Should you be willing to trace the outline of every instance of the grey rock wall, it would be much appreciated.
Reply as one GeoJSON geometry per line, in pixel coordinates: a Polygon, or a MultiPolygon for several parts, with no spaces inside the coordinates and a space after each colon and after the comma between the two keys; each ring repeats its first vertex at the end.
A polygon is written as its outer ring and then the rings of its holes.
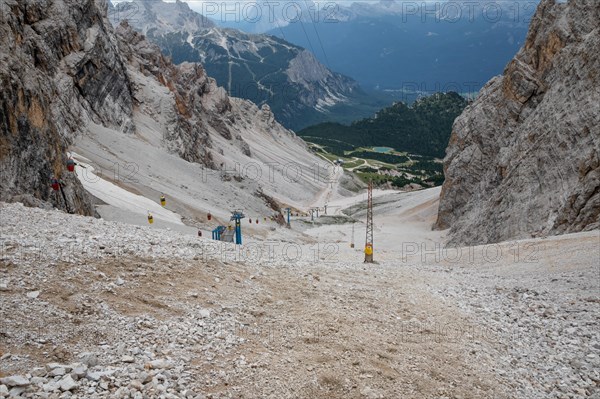
{"type": "Polygon", "coordinates": [[[571,0],[567,3],[557,3],[553,0],[542,0],[532,21],[525,45],[508,65],[503,74],[487,83],[477,99],[455,122],[445,161],[446,182],[443,187],[436,227],[441,229],[450,228],[450,244],[463,245],[490,243],[511,239],[560,234],[600,228],[600,3],[594,0],[571,0]]]}
{"type": "Polygon", "coordinates": [[[21,194],[27,194],[65,210],[90,215],[93,211],[89,198],[75,177],[66,170],[67,150],[75,135],[81,132],[87,119],[101,124],[119,126],[124,132],[133,128],[130,117],[132,113],[131,90],[116,44],[108,33],[111,28],[105,21],[105,2],[92,0],[72,1],[9,0],[4,2],[0,18],[0,83],[2,90],[0,97],[0,167],[2,175],[0,182],[0,199],[8,201],[21,194]],[[53,175],[64,182],[67,203],[51,189],[49,182],[53,175]]]}
{"type": "Polygon", "coordinates": [[[207,75],[202,65],[195,63],[174,64],[162,54],[160,48],[132,29],[126,21],[114,28],[108,20],[108,3],[104,0],[23,0],[2,0],[0,16],[0,169],[0,201],[19,201],[32,206],[55,206],[64,210],[89,215],[94,214],[92,202],[74,174],[66,170],[69,148],[77,134],[87,134],[89,124],[97,124],[125,134],[141,133],[135,119],[141,115],[149,116],[162,134],[161,146],[187,160],[217,169],[212,155],[223,152],[212,143],[226,139],[229,148],[248,157],[252,156],[248,135],[260,134],[295,135],[277,123],[268,107],[261,110],[251,102],[232,98],[207,75]],[[51,177],[58,177],[63,183],[65,196],[52,190],[50,182],[51,177]]]}

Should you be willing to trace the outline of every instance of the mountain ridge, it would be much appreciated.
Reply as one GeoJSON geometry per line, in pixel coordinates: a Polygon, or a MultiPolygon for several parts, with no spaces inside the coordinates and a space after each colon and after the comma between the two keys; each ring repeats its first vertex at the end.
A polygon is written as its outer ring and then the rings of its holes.
{"type": "Polygon", "coordinates": [[[255,194],[258,190],[282,203],[296,203],[298,199],[317,194],[325,185],[311,169],[319,159],[308,152],[306,144],[293,133],[277,123],[268,106],[259,107],[246,100],[229,97],[198,63],[175,65],[152,43],[125,23],[113,28],[107,17],[108,4],[103,0],[76,2],[72,0],[58,0],[50,4],[28,0],[11,4],[0,25],[2,40],[0,79],[3,84],[0,111],[1,142],[0,164],[3,174],[0,199],[4,201],[22,200],[34,206],[54,206],[75,213],[94,214],[93,200],[82,186],[86,177],[66,170],[73,144],[90,161],[108,168],[131,165],[149,170],[137,179],[118,183],[134,192],[156,197],[156,175],[164,178],[162,184],[173,194],[181,192],[181,214],[193,219],[211,203],[219,205],[219,196],[227,196],[221,203],[224,208],[244,206],[268,214],[273,210],[255,194]],[[278,173],[271,179],[254,180],[241,177],[226,179],[223,169],[251,163],[266,174],[276,163],[278,171],[290,162],[306,172],[292,183],[278,173]],[[169,184],[168,171],[153,171],[148,159],[158,164],[165,157],[182,169],[179,178],[191,181],[183,187],[169,184]],[[63,182],[64,196],[50,188],[52,176],[63,182]],[[209,184],[212,190],[211,201],[199,201],[209,184]],[[206,182],[193,179],[198,172],[210,175],[206,182]],[[196,197],[188,192],[200,190],[196,197]]]}
{"type": "MultiPolygon", "coordinates": [[[[249,99],[259,105],[268,104],[278,120],[288,128],[297,129],[315,121],[323,120],[336,115],[336,106],[352,108],[354,104],[368,97],[353,79],[330,70],[306,49],[269,35],[245,33],[235,29],[217,27],[213,25],[196,26],[185,23],[193,12],[186,6],[159,1],[149,2],[135,0],[127,2],[121,2],[116,5],[114,15],[115,22],[130,14],[130,24],[160,46],[164,53],[172,57],[174,62],[202,62],[208,73],[233,96],[249,99]]],[[[197,13],[197,20],[206,19],[197,13]]]]}
{"type": "Polygon", "coordinates": [[[532,2],[523,3],[508,1],[495,2],[489,8],[484,3],[454,2],[410,2],[391,5],[354,3],[350,5],[340,4],[333,14],[327,14],[333,21],[307,18],[303,21],[273,28],[267,32],[307,48],[316,43],[321,46],[314,46],[315,54],[322,63],[328,61],[330,68],[352,77],[366,90],[391,91],[399,99],[408,92],[421,92],[428,93],[454,91],[461,93],[475,93],[492,77],[500,73],[524,41],[530,17],[535,9],[532,2]]]}

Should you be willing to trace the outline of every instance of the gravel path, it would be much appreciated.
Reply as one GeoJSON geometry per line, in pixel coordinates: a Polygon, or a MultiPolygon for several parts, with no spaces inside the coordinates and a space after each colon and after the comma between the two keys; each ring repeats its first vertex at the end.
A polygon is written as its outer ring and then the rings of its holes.
{"type": "MultiPolygon", "coordinates": [[[[599,348],[598,232],[534,241],[535,251],[529,242],[502,245],[505,255],[515,245],[524,247],[519,258],[506,255],[494,262],[480,256],[481,248],[474,248],[472,261],[458,264],[446,258],[424,262],[418,254],[368,267],[352,261],[344,250],[333,260],[306,256],[294,263],[277,253],[268,261],[230,261],[232,247],[212,248],[212,243],[194,237],[0,203],[1,234],[0,285],[0,396],[46,397],[221,398],[428,398],[597,397],[599,348]]],[[[310,253],[312,247],[303,246],[303,253],[310,253]]]]}

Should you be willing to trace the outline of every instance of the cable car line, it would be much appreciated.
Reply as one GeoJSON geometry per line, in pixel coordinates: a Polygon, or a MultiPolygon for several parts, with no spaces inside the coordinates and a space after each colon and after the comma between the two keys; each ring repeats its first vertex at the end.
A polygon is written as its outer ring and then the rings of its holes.
{"type": "MultiPolygon", "coordinates": [[[[61,191],[63,196],[68,213],[72,213],[67,203],[65,194],[62,190],[62,186],[58,179],[54,177],[51,180],[51,185],[54,191],[61,191]]],[[[79,165],[72,159],[73,151],[70,151],[69,158],[67,162],[67,169],[71,172],[75,172],[75,165],[79,165]]],[[[154,218],[150,211],[136,204],[130,203],[131,206],[139,210],[145,210],[148,214],[148,220],[149,224],[154,224],[154,218]]],[[[108,158],[91,150],[82,148],[82,150],[92,154],[113,164],[118,164],[118,162],[108,158]]],[[[165,186],[169,183],[162,182],[150,176],[144,174],[137,171],[136,174],[146,178],[158,184],[165,186]]],[[[164,208],[166,208],[166,197],[163,191],[159,199],[159,204],[164,208]]],[[[114,196],[103,191],[103,195],[122,202],[123,199],[114,196]]],[[[212,215],[209,211],[207,214],[207,220],[212,221],[212,215]]],[[[259,223],[259,218],[255,219],[257,226],[259,223]]],[[[200,230],[198,234],[201,238],[202,234],[200,230]]],[[[79,164],[83,169],[85,167],[79,164]]],[[[266,222],[268,218],[264,218],[266,222]]],[[[252,223],[252,219],[248,220],[252,223]]],[[[142,196],[142,197],[147,199],[147,197],[142,196]]],[[[88,161],[92,162],[94,161],[90,160],[88,161]]]]}

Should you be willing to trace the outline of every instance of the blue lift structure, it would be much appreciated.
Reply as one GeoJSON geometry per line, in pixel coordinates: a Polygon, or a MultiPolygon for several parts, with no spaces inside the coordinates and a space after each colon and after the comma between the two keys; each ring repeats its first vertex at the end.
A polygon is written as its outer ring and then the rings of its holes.
{"type": "Polygon", "coordinates": [[[233,211],[232,214],[230,221],[235,222],[235,244],[240,245],[242,245],[242,237],[241,224],[241,220],[245,218],[245,216],[242,211],[233,211]]]}
{"type": "Polygon", "coordinates": [[[219,226],[214,230],[212,232],[212,239],[214,240],[221,241],[223,233],[226,233],[224,232],[228,229],[224,226],[219,226]]]}
{"type": "Polygon", "coordinates": [[[242,211],[233,211],[232,215],[230,220],[236,224],[233,232],[231,229],[231,227],[219,226],[212,231],[212,239],[214,240],[228,242],[234,242],[238,245],[242,245],[242,241],[241,220],[246,217],[242,211]]]}
{"type": "Polygon", "coordinates": [[[320,208],[316,207],[310,209],[311,215],[311,221],[314,221],[315,216],[314,216],[316,212],[316,217],[319,218],[319,212],[320,208]]]}

